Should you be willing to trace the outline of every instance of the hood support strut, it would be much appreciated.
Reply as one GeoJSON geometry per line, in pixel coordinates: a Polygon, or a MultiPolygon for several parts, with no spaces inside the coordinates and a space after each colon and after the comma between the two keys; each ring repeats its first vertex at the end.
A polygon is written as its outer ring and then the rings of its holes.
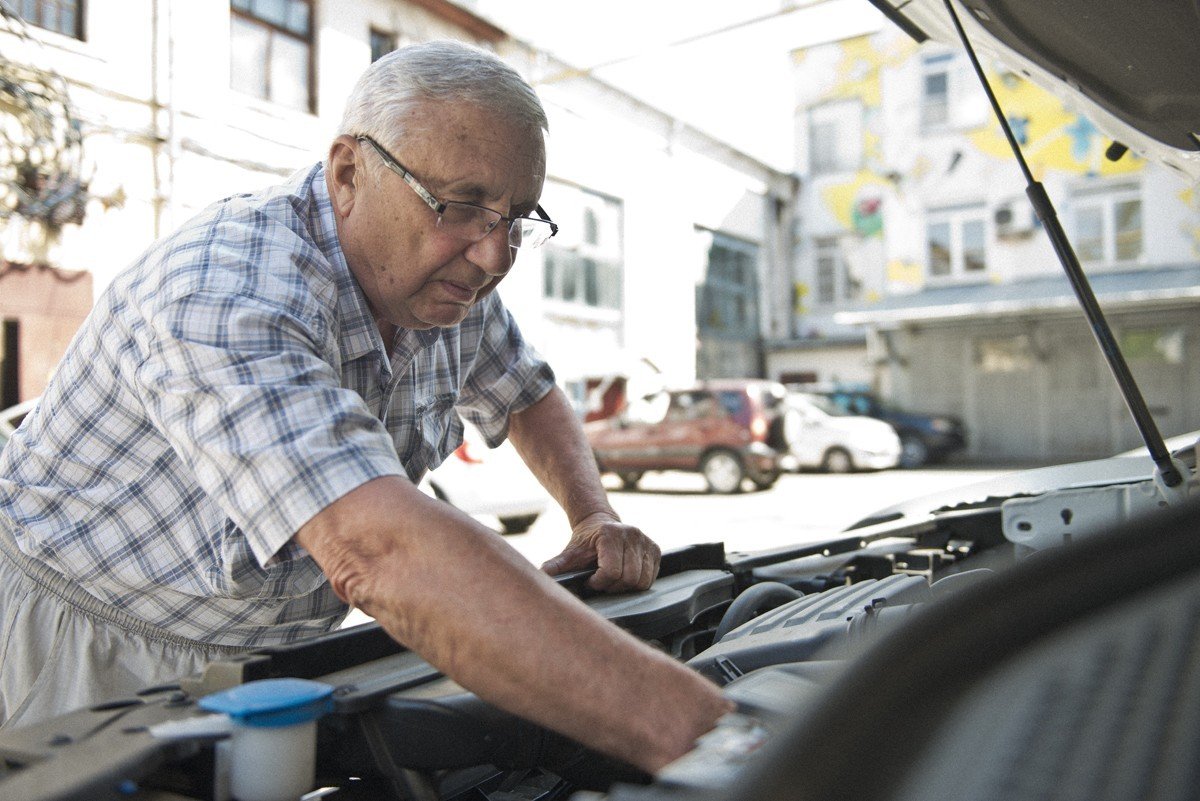
{"type": "Polygon", "coordinates": [[[1038,218],[1042,223],[1061,264],[1084,311],[1094,336],[1118,385],[1123,398],[1156,466],[1158,476],[1167,489],[1180,487],[1185,480],[1177,464],[1171,456],[1123,356],[1062,226],[1058,218],[1053,204],[1043,185],[1034,178],[1004,113],[985,75],[951,0],[944,0],[946,8],[1026,180],[1026,193],[1038,218]]]}

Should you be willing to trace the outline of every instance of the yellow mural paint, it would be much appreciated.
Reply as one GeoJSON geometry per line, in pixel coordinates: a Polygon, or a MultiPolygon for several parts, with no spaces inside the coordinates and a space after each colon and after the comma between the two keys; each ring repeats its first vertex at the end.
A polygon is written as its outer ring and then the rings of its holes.
{"type": "Polygon", "coordinates": [[[840,225],[847,231],[855,231],[865,236],[877,235],[881,229],[881,210],[878,206],[890,185],[885,179],[869,170],[859,170],[850,181],[826,187],[822,192],[822,199],[840,225]],[[880,219],[878,225],[867,219],[877,215],[880,219]]]}
{"type": "Polygon", "coordinates": [[[917,287],[923,284],[924,276],[922,266],[916,263],[897,260],[891,260],[886,267],[886,277],[889,284],[917,287]]]}
{"type": "MultiPolygon", "coordinates": [[[[1139,172],[1144,169],[1144,162],[1131,154],[1114,163],[1103,156],[1109,143],[1087,118],[1069,111],[1054,97],[1036,85],[1008,72],[1000,76],[989,75],[997,100],[1009,121],[1024,154],[1035,174],[1039,176],[1049,169],[1079,175],[1117,176],[1139,172]]],[[[989,117],[986,123],[966,133],[978,151],[999,159],[1011,159],[1012,155],[1008,142],[996,121],[989,117]]]]}

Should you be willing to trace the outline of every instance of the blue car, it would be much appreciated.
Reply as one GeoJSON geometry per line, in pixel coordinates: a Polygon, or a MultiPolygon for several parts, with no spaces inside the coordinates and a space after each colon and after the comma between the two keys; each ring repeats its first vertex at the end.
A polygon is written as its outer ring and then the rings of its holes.
{"type": "Polygon", "coordinates": [[[837,407],[850,414],[871,417],[887,422],[895,428],[901,440],[900,467],[911,468],[941,461],[966,446],[965,429],[960,419],[950,415],[932,415],[902,410],[884,402],[866,387],[842,385],[828,386],[798,385],[792,388],[827,398],[837,407]]]}

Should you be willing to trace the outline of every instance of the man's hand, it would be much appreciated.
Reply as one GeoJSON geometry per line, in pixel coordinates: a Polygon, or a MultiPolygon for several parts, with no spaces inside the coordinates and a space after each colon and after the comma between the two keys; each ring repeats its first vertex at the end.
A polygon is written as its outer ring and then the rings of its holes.
{"type": "Polygon", "coordinates": [[[648,589],[658,575],[661,552],[658,546],[638,528],[624,524],[614,515],[601,511],[586,517],[574,527],[570,541],[562,553],[542,564],[542,570],[551,575],[589,568],[595,565],[597,572],[588,580],[588,586],[598,591],[617,592],[648,589]]]}

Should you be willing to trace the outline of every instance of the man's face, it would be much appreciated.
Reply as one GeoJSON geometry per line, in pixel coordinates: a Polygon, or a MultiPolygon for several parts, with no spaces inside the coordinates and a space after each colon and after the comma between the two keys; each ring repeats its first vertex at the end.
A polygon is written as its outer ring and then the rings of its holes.
{"type": "MultiPolygon", "coordinates": [[[[386,168],[368,143],[341,136],[332,146],[328,179],[338,222],[339,239],[349,266],[362,289],[378,323],[416,329],[457,325],[472,305],[490,293],[511,268],[517,251],[509,246],[505,221],[481,241],[471,242],[450,235],[437,226],[437,215],[397,173],[386,168]]],[[[545,171],[545,146],[541,129],[518,124],[464,103],[424,103],[405,122],[405,136],[397,143],[385,136],[380,142],[439,201],[461,201],[485,206],[509,217],[532,213],[540,197],[545,171]]]]}

